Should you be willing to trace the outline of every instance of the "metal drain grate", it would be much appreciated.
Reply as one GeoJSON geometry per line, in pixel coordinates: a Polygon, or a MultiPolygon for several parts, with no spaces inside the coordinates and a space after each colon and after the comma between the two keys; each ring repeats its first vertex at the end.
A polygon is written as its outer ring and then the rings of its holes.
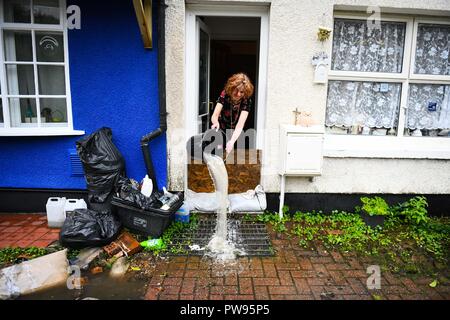
{"type": "MultiPolygon", "coordinates": [[[[235,244],[236,249],[244,251],[246,256],[273,256],[274,252],[267,229],[265,224],[257,222],[247,221],[235,216],[232,216],[228,218],[228,240],[235,244]]],[[[172,239],[172,244],[169,244],[167,249],[170,255],[189,255],[202,256],[205,251],[192,249],[193,247],[201,248],[205,248],[213,236],[215,231],[216,221],[215,215],[198,217],[198,226],[193,230],[186,230],[172,239]]]]}

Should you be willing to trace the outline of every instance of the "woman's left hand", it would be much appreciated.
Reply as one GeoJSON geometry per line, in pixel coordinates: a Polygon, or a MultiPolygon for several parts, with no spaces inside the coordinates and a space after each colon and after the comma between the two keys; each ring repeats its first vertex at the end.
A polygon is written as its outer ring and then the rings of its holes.
{"type": "Polygon", "coordinates": [[[231,153],[231,150],[232,152],[234,146],[234,142],[229,141],[228,143],[227,141],[226,148],[226,152],[227,154],[231,153]]]}

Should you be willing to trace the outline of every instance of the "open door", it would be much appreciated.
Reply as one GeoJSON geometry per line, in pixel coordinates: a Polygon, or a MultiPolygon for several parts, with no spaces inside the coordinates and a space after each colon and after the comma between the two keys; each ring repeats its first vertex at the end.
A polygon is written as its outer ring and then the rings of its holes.
{"type": "Polygon", "coordinates": [[[198,56],[198,96],[197,103],[198,107],[197,112],[197,134],[205,132],[208,128],[210,120],[210,111],[212,108],[212,103],[209,98],[210,84],[210,33],[209,29],[201,19],[197,17],[196,20],[196,25],[198,56]]]}

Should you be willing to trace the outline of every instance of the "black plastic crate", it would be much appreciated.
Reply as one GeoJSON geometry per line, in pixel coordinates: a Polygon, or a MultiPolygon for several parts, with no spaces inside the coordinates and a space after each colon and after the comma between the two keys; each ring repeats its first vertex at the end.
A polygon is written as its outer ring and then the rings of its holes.
{"type": "Polygon", "coordinates": [[[154,238],[160,237],[164,231],[174,219],[175,213],[183,204],[183,199],[181,199],[172,206],[169,210],[153,209],[150,211],[145,210],[132,206],[127,202],[114,196],[111,203],[116,209],[116,213],[124,226],[138,233],[154,238]]]}

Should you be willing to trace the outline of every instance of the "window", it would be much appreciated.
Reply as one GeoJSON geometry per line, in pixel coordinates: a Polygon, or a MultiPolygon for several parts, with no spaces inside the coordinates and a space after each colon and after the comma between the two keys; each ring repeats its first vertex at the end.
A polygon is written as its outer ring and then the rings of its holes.
{"type": "Polygon", "coordinates": [[[1,75],[0,134],[19,133],[67,133],[73,129],[72,123],[70,93],[68,77],[67,31],[65,27],[65,0],[0,0],[0,13],[1,75]]]}
{"type": "Polygon", "coordinates": [[[410,136],[449,137],[450,125],[450,21],[436,19],[404,18],[384,17],[378,26],[372,25],[363,17],[336,15],[334,23],[333,45],[325,124],[328,133],[349,135],[410,136]]]}

